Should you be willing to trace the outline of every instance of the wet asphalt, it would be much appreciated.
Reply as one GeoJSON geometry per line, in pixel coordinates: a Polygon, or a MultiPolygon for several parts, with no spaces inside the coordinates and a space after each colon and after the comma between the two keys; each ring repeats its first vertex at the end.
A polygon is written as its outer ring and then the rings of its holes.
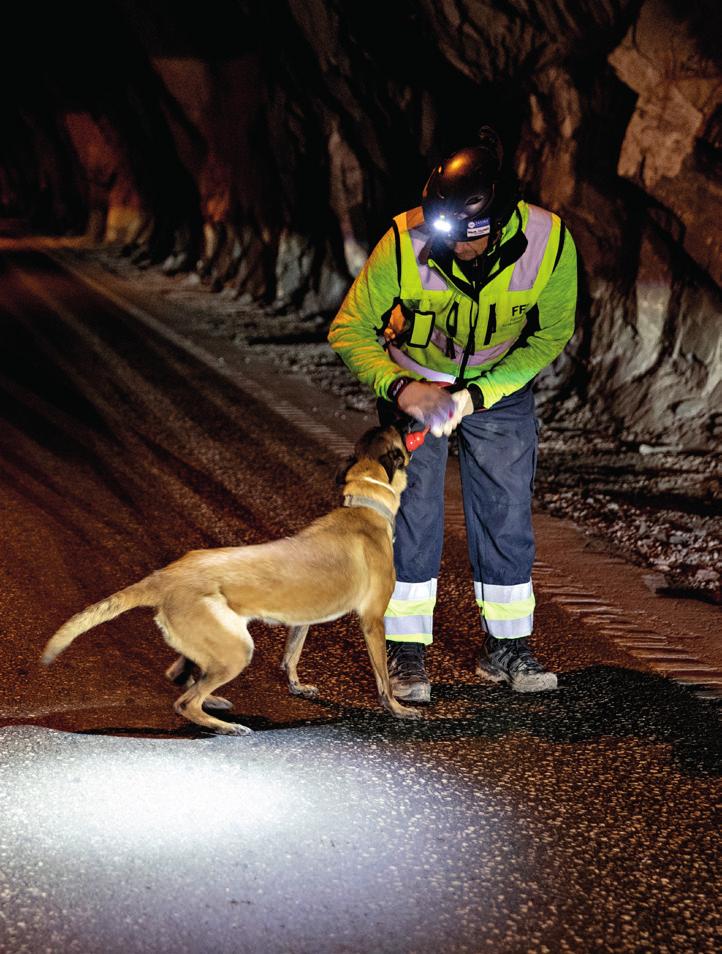
{"type": "Polygon", "coordinates": [[[422,724],[397,723],[378,708],[362,638],[352,618],[320,626],[310,636],[299,672],[322,690],[316,703],[288,696],[278,669],[284,634],[257,624],[255,657],[251,669],[226,689],[237,719],[257,730],[247,738],[209,737],[176,716],[163,670],[172,659],[146,611],[136,611],[83,636],[47,671],[36,663],[45,640],[70,614],[195,547],[251,543],[292,533],[337,503],[334,456],[207,368],[79,284],[39,252],[16,250],[0,256],[0,506],[2,514],[0,696],[0,951],[579,952],[596,951],[703,952],[720,950],[720,707],[654,674],[627,668],[619,651],[587,627],[582,638],[557,605],[539,606],[535,647],[560,676],[558,693],[525,697],[476,681],[471,663],[480,638],[463,547],[451,538],[446,548],[437,611],[439,638],[429,654],[434,700],[422,724]]]}

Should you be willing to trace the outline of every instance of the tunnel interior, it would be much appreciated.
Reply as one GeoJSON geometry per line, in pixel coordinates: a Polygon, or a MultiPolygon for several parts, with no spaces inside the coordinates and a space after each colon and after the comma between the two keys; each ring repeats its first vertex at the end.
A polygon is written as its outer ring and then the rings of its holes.
{"type": "Polygon", "coordinates": [[[714,450],[722,433],[720,331],[722,264],[719,223],[722,212],[722,59],[714,38],[722,32],[722,12],[713,0],[610,0],[569,4],[565,0],[437,3],[405,0],[382,6],[329,0],[216,0],[201,10],[164,2],[117,1],[44,8],[41,24],[33,7],[17,8],[5,34],[10,55],[1,62],[0,214],[36,233],[83,235],[93,242],[119,245],[139,265],[160,264],[170,275],[196,271],[212,293],[226,288],[241,301],[330,320],[353,276],[396,213],[416,205],[432,163],[473,139],[484,122],[498,128],[527,200],[557,212],[570,227],[580,254],[579,326],[571,347],[539,380],[538,395],[548,417],[572,406],[589,422],[604,420],[627,440],[674,444],[693,453],[714,450]]]}

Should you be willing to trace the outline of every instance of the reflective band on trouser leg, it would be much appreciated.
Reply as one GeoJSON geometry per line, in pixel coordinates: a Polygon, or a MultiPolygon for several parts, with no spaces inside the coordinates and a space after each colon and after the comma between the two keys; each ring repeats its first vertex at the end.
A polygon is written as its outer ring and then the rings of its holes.
{"type": "Polygon", "coordinates": [[[484,630],[495,638],[519,638],[532,634],[535,599],[531,582],[509,586],[486,584],[475,581],[474,586],[476,601],[480,608],[484,630]]]}
{"type": "Polygon", "coordinates": [[[436,601],[437,579],[435,578],[427,581],[413,583],[397,581],[395,588],[385,613],[384,622],[387,640],[398,642],[415,642],[429,645],[432,641],[433,610],[436,601]]]}

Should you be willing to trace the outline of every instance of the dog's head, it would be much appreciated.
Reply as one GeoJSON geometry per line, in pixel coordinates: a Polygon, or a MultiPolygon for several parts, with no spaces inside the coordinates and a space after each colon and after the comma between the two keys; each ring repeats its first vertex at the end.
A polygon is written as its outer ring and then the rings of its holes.
{"type": "Polygon", "coordinates": [[[349,470],[356,464],[365,459],[374,461],[381,465],[389,482],[399,494],[406,486],[405,470],[411,458],[399,430],[393,426],[379,426],[366,431],[356,443],[353,455],[343,464],[337,475],[337,483],[341,485],[346,482],[349,470]]]}

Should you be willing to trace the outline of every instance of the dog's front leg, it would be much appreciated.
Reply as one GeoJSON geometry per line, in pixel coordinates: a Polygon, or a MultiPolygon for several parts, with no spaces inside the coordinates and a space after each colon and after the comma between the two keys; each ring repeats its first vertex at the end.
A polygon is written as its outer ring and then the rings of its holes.
{"type": "Polygon", "coordinates": [[[368,651],[374,672],[380,699],[382,705],[398,718],[411,719],[421,719],[422,715],[419,710],[403,705],[393,697],[387,666],[386,641],[383,618],[376,615],[361,615],[360,620],[368,651]]]}
{"type": "Polygon", "coordinates": [[[284,655],[281,667],[287,674],[290,693],[308,698],[315,698],[318,694],[318,688],[313,685],[300,683],[298,677],[297,666],[309,628],[308,624],[290,627],[287,638],[284,655]]]}

